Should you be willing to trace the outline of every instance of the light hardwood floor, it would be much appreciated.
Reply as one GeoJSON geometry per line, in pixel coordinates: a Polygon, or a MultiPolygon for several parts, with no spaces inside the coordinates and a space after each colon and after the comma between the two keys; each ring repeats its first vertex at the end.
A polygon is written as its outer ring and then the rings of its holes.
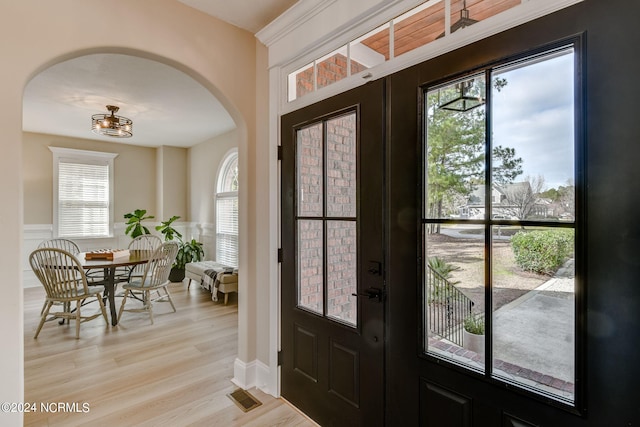
{"type": "MultiPolygon", "coordinates": [[[[42,288],[27,288],[25,292],[25,402],[36,402],[38,412],[25,414],[24,421],[25,426],[199,426],[316,426],[288,403],[255,389],[249,390],[263,405],[246,413],[239,409],[227,395],[237,388],[230,381],[233,375],[233,363],[237,354],[237,299],[233,293],[228,305],[212,302],[209,293],[194,285],[188,292],[184,283],[174,283],[169,287],[178,311],[172,314],[169,304],[155,305],[153,326],[145,314],[124,312],[121,323],[116,327],[107,326],[101,317],[81,325],[80,339],[75,339],[74,325],[60,325],[55,321],[46,323],[37,339],[33,339],[44,297],[42,288]],[[59,402],[78,405],[78,412],[43,413],[40,406],[59,402]]],[[[98,304],[92,303],[84,308],[95,311],[98,304]]]]}

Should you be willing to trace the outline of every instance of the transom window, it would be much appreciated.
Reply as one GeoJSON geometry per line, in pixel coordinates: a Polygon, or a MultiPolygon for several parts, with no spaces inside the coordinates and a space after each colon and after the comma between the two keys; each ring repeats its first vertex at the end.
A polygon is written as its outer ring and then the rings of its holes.
{"type": "Polygon", "coordinates": [[[72,238],[99,238],[112,236],[113,224],[113,162],[117,154],[78,150],[55,147],[49,147],[53,154],[54,188],[53,206],[54,226],[54,235],[59,237],[72,238]]]}
{"type": "Polygon", "coordinates": [[[216,260],[221,263],[232,266],[238,266],[238,190],[239,186],[238,179],[238,155],[237,150],[233,149],[225,158],[222,163],[218,177],[216,199],[216,260]]]}
{"type": "Polygon", "coordinates": [[[423,217],[425,353],[481,373],[491,379],[509,383],[571,404],[575,403],[576,363],[576,262],[576,205],[575,198],[576,158],[575,115],[576,74],[574,46],[563,47],[494,66],[426,88],[424,92],[424,184],[423,217]]]}
{"type": "MultiPolygon", "coordinates": [[[[489,19],[515,8],[527,5],[531,0],[429,0],[393,19],[287,74],[287,101],[291,102],[303,96],[347,78],[364,72],[410,52],[444,38],[449,40],[449,36],[459,33],[475,24],[489,19]]],[[[513,20],[520,19],[519,15],[526,16],[531,15],[531,11],[524,7],[504,20],[513,20]]],[[[550,10],[583,0],[554,0],[555,4],[547,6],[550,10]]]]}

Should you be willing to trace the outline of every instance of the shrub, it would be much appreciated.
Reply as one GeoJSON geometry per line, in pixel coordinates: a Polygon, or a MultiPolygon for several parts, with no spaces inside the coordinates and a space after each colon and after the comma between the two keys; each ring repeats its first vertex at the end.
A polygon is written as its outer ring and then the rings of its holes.
{"type": "Polygon", "coordinates": [[[574,231],[570,229],[555,229],[548,230],[521,231],[515,234],[511,240],[512,249],[514,254],[517,265],[524,270],[542,274],[553,275],[566,259],[572,255],[574,248],[574,231]]]}
{"type": "Polygon", "coordinates": [[[454,285],[458,283],[451,280],[452,276],[452,272],[460,269],[460,267],[455,266],[438,257],[432,257],[428,259],[429,270],[428,268],[427,271],[428,289],[430,289],[430,298],[429,303],[432,303],[444,300],[452,291],[448,289],[444,282],[442,283],[441,278],[446,280],[450,285],[454,285]],[[430,269],[437,273],[436,275],[430,274],[430,269]]]}
{"type": "Polygon", "coordinates": [[[428,259],[428,263],[432,270],[436,272],[445,279],[451,282],[450,283],[455,284],[459,282],[452,282],[450,280],[452,276],[452,272],[460,269],[460,267],[455,266],[442,259],[438,257],[432,257],[428,259]]]}

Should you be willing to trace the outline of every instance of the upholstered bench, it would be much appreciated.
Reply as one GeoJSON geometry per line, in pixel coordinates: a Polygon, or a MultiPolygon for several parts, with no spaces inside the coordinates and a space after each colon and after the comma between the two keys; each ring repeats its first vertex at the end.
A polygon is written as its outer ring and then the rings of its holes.
{"type": "Polygon", "coordinates": [[[185,264],[185,277],[189,279],[188,286],[189,290],[192,280],[197,281],[201,286],[211,292],[213,301],[217,301],[217,291],[224,293],[224,304],[226,305],[228,301],[228,297],[229,293],[238,291],[238,272],[237,268],[232,267],[212,261],[202,261],[198,262],[193,262],[185,264]]]}

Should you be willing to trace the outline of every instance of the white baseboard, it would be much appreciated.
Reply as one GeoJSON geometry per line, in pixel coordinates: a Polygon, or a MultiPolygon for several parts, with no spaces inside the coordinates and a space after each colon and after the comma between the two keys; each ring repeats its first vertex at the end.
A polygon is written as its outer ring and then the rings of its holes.
{"type": "Polygon", "coordinates": [[[273,394],[269,387],[270,379],[270,371],[269,366],[258,360],[256,363],[256,387],[264,392],[269,394],[273,394]]]}
{"type": "Polygon", "coordinates": [[[246,363],[237,358],[236,358],[234,362],[234,377],[231,381],[239,387],[246,390],[255,387],[256,371],[256,366],[257,360],[246,363]]]}
{"type": "Polygon", "coordinates": [[[273,376],[268,365],[256,359],[256,360],[246,363],[238,359],[236,359],[234,363],[234,377],[231,381],[240,388],[245,389],[256,388],[275,397],[278,397],[276,388],[273,385],[273,376]]]}

